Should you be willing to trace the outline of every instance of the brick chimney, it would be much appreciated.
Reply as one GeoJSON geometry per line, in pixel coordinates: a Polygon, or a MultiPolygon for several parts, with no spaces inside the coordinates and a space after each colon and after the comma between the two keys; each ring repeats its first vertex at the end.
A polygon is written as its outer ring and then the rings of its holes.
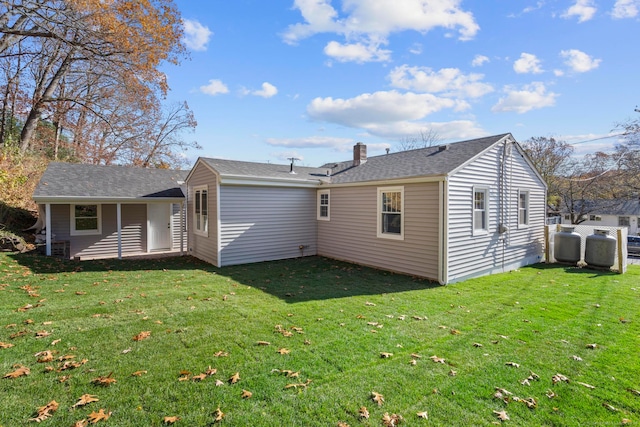
{"type": "Polygon", "coordinates": [[[358,166],[367,162],[367,149],[366,145],[361,142],[358,142],[355,146],[354,144],[353,153],[353,166],[358,166]]]}

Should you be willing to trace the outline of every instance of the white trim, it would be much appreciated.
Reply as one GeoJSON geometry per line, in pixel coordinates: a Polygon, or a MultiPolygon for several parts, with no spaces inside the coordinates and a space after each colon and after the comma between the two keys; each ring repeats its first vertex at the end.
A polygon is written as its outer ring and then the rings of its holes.
{"type": "Polygon", "coordinates": [[[321,185],[321,181],[309,180],[296,180],[267,177],[249,177],[237,176],[221,175],[220,180],[221,184],[226,185],[260,186],[288,187],[292,187],[315,188],[321,185]]]}
{"type": "Polygon", "coordinates": [[[475,236],[483,235],[487,235],[489,231],[490,211],[490,192],[489,187],[483,186],[473,186],[472,189],[471,205],[472,209],[472,235],[475,236]],[[483,211],[484,213],[484,217],[485,227],[481,228],[476,227],[476,214],[475,197],[476,193],[484,193],[484,207],[483,211]]]}
{"type": "Polygon", "coordinates": [[[221,232],[222,228],[221,213],[221,198],[220,183],[219,179],[216,179],[216,228],[217,254],[217,266],[221,268],[222,256],[222,251],[221,232]]]}
{"type": "Polygon", "coordinates": [[[331,198],[329,189],[322,190],[317,190],[317,220],[330,221],[330,216],[331,198]],[[322,217],[321,210],[322,206],[326,206],[327,210],[327,215],[322,217]],[[327,194],[327,204],[325,205],[322,204],[322,196],[327,194]]]}
{"type": "Polygon", "coordinates": [[[156,202],[161,203],[172,202],[177,203],[185,200],[185,197],[180,198],[170,197],[171,198],[159,197],[138,197],[134,198],[120,197],[115,197],[107,198],[88,196],[90,197],[38,197],[33,199],[35,203],[40,204],[50,203],[57,204],[113,204],[117,203],[128,204],[143,204],[156,202]]]}
{"type": "Polygon", "coordinates": [[[377,187],[377,206],[376,210],[377,220],[377,237],[381,238],[399,240],[404,240],[405,211],[404,206],[404,186],[396,186],[392,187],[377,187]],[[400,215],[400,233],[385,233],[382,229],[383,224],[382,220],[382,216],[385,212],[382,211],[382,207],[383,193],[400,193],[400,212],[396,212],[400,215]]]}
{"type": "Polygon", "coordinates": [[[439,183],[439,201],[438,199],[440,216],[438,219],[439,227],[439,237],[440,241],[438,259],[439,259],[438,268],[438,282],[443,285],[447,283],[448,277],[448,239],[449,235],[448,230],[449,225],[448,218],[448,181],[445,180],[439,183]]]}
{"type": "MultiPolygon", "coordinates": [[[[192,213],[193,217],[193,230],[194,234],[206,237],[208,237],[210,211],[209,206],[209,196],[208,185],[202,185],[198,186],[193,186],[193,195],[194,199],[193,204],[193,209],[192,213]],[[198,202],[198,197],[196,193],[206,191],[206,202],[207,209],[206,222],[204,225],[204,229],[202,229],[202,224],[199,229],[196,214],[196,205],[198,202]]],[[[200,197],[200,205],[202,205],[202,197],[200,197]]]]}
{"type": "Polygon", "coordinates": [[[95,235],[102,235],[102,205],[98,203],[76,203],[74,204],[70,204],[70,236],[95,235]],[[76,230],[75,207],[79,205],[96,205],[97,209],[97,229],[83,230],[76,230]]]}
{"type": "Polygon", "coordinates": [[[332,183],[322,182],[321,185],[326,188],[343,187],[368,186],[400,185],[408,184],[440,182],[447,179],[447,175],[438,175],[434,176],[424,176],[409,178],[390,179],[370,181],[363,181],[344,183],[332,183]]]}

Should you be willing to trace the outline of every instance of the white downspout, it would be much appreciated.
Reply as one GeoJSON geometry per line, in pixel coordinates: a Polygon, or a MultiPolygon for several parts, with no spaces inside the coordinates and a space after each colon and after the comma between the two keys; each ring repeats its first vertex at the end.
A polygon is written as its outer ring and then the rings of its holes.
{"type": "Polygon", "coordinates": [[[180,203],[180,212],[179,216],[180,226],[180,254],[184,256],[184,234],[185,230],[184,221],[184,216],[185,202],[183,201],[181,202],[180,203]]]}

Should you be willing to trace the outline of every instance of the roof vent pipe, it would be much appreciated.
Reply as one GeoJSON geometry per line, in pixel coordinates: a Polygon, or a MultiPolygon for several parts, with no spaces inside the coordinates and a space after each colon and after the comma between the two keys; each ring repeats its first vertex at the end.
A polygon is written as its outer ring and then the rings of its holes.
{"type": "Polygon", "coordinates": [[[438,148],[439,151],[444,151],[449,149],[449,145],[447,144],[443,145],[440,145],[438,148]]]}

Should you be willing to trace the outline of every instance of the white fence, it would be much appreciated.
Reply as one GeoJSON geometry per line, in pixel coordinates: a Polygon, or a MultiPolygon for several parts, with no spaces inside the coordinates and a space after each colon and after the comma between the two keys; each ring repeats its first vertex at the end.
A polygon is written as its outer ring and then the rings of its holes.
{"type": "MultiPolygon", "coordinates": [[[[616,247],[614,264],[611,270],[621,273],[627,272],[627,239],[628,229],[624,227],[596,226],[587,225],[563,225],[573,227],[575,232],[581,234],[581,259],[578,266],[586,266],[585,260],[586,240],[587,236],[594,234],[594,230],[608,230],[610,235],[616,238],[616,247]]],[[[554,250],[555,236],[561,229],[561,224],[559,224],[545,226],[545,258],[547,263],[554,263],[558,262],[554,256],[554,250]]]]}

